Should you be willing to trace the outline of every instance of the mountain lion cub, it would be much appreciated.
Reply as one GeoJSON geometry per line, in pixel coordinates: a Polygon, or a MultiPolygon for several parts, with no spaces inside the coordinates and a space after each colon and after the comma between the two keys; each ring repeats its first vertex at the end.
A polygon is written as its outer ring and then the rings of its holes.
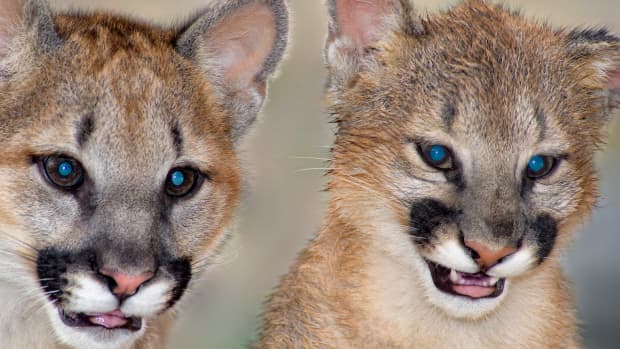
{"type": "Polygon", "coordinates": [[[590,214],[597,197],[597,182],[593,154],[600,147],[611,111],[620,104],[620,40],[603,30],[556,30],[479,0],[467,1],[446,12],[426,18],[416,17],[407,0],[329,0],[330,24],[326,54],[329,70],[328,99],[338,127],[329,176],[330,201],[323,227],[269,301],[259,348],[523,348],[578,348],[580,344],[571,297],[558,258],[570,242],[575,231],[590,214]]]}
{"type": "Polygon", "coordinates": [[[224,240],[239,199],[241,176],[236,152],[241,138],[256,117],[266,94],[266,83],[282,57],[287,39],[288,16],[285,0],[233,0],[212,6],[178,29],[165,29],[102,13],[53,14],[45,0],[2,0],[0,7],[0,312],[0,348],[162,348],[173,316],[170,310],[181,299],[193,276],[203,271],[224,240]]]}

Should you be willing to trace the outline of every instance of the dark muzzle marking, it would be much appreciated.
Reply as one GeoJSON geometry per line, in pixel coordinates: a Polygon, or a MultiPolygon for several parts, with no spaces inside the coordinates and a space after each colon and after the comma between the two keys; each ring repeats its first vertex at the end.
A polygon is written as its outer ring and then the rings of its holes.
{"type": "MultiPolygon", "coordinates": [[[[39,251],[36,265],[39,282],[44,292],[48,294],[48,298],[53,302],[62,300],[68,282],[65,274],[71,270],[81,270],[94,271],[97,276],[97,255],[95,251],[91,249],[87,249],[76,252],[65,251],[54,248],[48,248],[39,251]]],[[[171,292],[170,298],[168,301],[168,308],[172,307],[183,295],[192,277],[191,264],[190,259],[186,258],[175,259],[171,257],[159,258],[161,263],[159,268],[167,271],[175,281],[175,285],[171,292]]],[[[108,284],[108,280],[102,277],[101,282],[108,284]]]]}
{"type": "Polygon", "coordinates": [[[168,272],[172,275],[176,282],[175,286],[172,291],[172,295],[169,301],[168,300],[167,308],[171,308],[175,303],[179,301],[182,296],[187,288],[192,276],[191,267],[191,263],[190,259],[185,258],[183,259],[178,259],[167,263],[167,268],[168,272]]]}
{"type": "Polygon", "coordinates": [[[58,250],[54,248],[48,248],[39,251],[36,265],[39,282],[44,292],[46,292],[50,301],[60,301],[63,296],[65,288],[68,282],[65,276],[68,270],[69,266],[76,265],[91,268],[96,264],[96,254],[91,250],[84,250],[76,253],[72,253],[58,250]]]}
{"type": "Polygon", "coordinates": [[[423,199],[412,204],[410,216],[410,234],[416,244],[423,245],[428,244],[431,240],[433,231],[437,226],[451,222],[455,220],[458,211],[453,210],[436,200],[430,199],[423,199]]]}
{"type": "Polygon", "coordinates": [[[545,215],[539,215],[535,220],[530,223],[530,229],[534,232],[539,249],[538,248],[537,256],[539,259],[539,263],[542,263],[547,256],[552,252],[557,236],[557,224],[555,220],[548,215],[544,214],[545,215]]]}

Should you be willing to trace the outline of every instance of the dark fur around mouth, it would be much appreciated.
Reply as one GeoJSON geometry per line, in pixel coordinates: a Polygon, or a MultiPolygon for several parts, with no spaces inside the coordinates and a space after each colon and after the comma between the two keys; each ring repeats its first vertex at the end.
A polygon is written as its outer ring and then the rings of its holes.
{"type": "MultiPolygon", "coordinates": [[[[72,270],[84,270],[92,272],[92,274],[99,278],[101,283],[108,285],[112,289],[114,285],[109,285],[109,279],[102,276],[96,271],[98,270],[96,252],[89,249],[76,252],[69,252],[52,248],[40,250],[37,259],[37,270],[39,281],[43,291],[47,294],[50,301],[60,304],[67,294],[66,289],[68,283],[66,274],[72,270]]],[[[166,270],[160,274],[167,274],[174,279],[175,285],[171,292],[171,296],[167,303],[167,309],[175,305],[182,297],[192,277],[191,262],[190,258],[184,258],[176,259],[169,257],[159,257],[159,269],[166,270]]]]}
{"type": "MultiPolygon", "coordinates": [[[[435,232],[439,226],[453,223],[460,227],[460,221],[463,211],[449,207],[438,201],[433,199],[423,199],[413,203],[410,210],[410,226],[409,233],[414,244],[421,246],[425,246],[430,245],[435,237],[435,232]]],[[[547,214],[542,214],[527,219],[523,225],[511,223],[507,224],[499,222],[496,225],[503,228],[495,230],[505,232],[510,236],[517,236],[520,242],[510,241],[510,243],[519,244],[525,239],[528,239],[536,244],[537,248],[538,263],[543,263],[553,250],[557,237],[557,221],[552,217],[547,214]],[[514,231],[516,225],[526,227],[521,231],[514,231]]],[[[459,237],[463,240],[463,231],[459,237]]]]}

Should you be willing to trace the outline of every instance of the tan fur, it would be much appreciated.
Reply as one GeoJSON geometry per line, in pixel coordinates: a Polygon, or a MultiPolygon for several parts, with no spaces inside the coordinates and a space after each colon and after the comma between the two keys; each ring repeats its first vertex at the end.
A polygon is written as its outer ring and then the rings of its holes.
{"type": "MultiPolygon", "coordinates": [[[[0,228],[0,348],[74,348],[147,349],[164,348],[175,316],[174,307],[193,277],[205,271],[226,241],[240,197],[242,172],[237,155],[240,141],[259,111],[266,93],[266,83],[282,57],[287,37],[287,3],[277,0],[230,1],[215,3],[182,28],[163,28],[104,13],[52,14],[46,2],[31,0],[24,3],[22,11],[0,13],[0,228]],[[67,314],[107,314],[117,309],[130,318],[142,318],[142,326],[137,331],[71,327],[61,322],[60,309],[67,314]],[[66,190],[54,185],[44,171],[45,159],[59,155],[77,160],[87,173],[80,188],[66,190]],[[190,194],[177,199],[166,192],[166,184],[172,169],[189,167],[198,172],[201,180],[190,194]],[[104,269],[132,276],[151,272],[153,276],[133,294],[114,296],[116,285],[104,269]],[[208,61],[195,52],[204,49],[210,53],[208,61]],[[247,11],[255,11],[261,15],[248,19],[247,11]],[[227,50],[237,50],[233,58],[227,50]]],[[[21,1],[12,0],[0,7],[20,9],[21,1]]]]}
{"type": "Polygon", "coordinates": [[[570,287],[560,267],[559,256],[593,208],[598,193],[593,154],[601,142],[610,111],[617,106],[619,86],[614,81],[620,62],[620,41],[604,32],[555,30],[481,1],[468,1],[447,12],[426,18],[413,16],[408,1],[382,1],[328,0],[332,19],[326,54],[329,69],[328,102],[339,127],[333,150],[328,191],[331,197],[322,229],[301,255],[267,303],[262,332],[255,348],[524,348],[580,348],[580,342],[570,287]],[[460,246],[458,224],[464,239],[483,243],[494,248],[517,247],[521,250],[541,248],[521,222],[494,228],[495,220],[548,213],[558,225],[551,253],[540,262],[508,278],[503,297],[487,306],[469,304],[435,290],[425,258],[437,258],[437,248],[450,241],[460,246]],[[462,188],[425,164],[415,147],[417,138],[450,146],[462,166],[462,188]],[[430,198],[460,212],[451,224],[438,225],[427,243],[416,242],[415,219],[422,219],[415,203],[430,198]],[[520,176],[529,156],[552,149],[569,155],[550,176],[533,185],[532,193],[510,189],[524,185],[520,176]],[[338,11],[361,11],[339,17],[338,11]],[[464,225],[469,214],[474,228],[464,225]],[[543,112],[536,114],[536,103],[543,112]]]}

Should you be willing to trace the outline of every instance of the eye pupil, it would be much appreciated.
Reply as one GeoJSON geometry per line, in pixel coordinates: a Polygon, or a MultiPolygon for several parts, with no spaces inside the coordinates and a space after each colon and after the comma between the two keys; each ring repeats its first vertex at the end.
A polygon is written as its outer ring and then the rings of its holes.
{"type": "Polygon", "coordinates": [[[439,163],[445,160],[447,156],[447,152],[446,148],[440,145],[433,145],[429,150],[429,156],[432,161],[439,163]]]}
{"type": "Polygon", "coordinates": [[[69,177],[73,172],[73,167],[69,162],[65,161],[62,161],[58,166],[58,174],[62,177],[69,177]]]}
{"type": "Polygon", "coordinates": [[[171,174],[170,178],[171,184],[174,186],[179,187],[183,185],[185,181],[185,176],[182,171],[175,171],[171,174]]]}
{"type": "Polygon", "coordinates": [[[541,171],[545,168],[546,164],[545,158],[544,157],[540,155],[535,155],[537,156],[532,157],[528,165],[529,169],[534,173],[537,173],[541,171]]]}

